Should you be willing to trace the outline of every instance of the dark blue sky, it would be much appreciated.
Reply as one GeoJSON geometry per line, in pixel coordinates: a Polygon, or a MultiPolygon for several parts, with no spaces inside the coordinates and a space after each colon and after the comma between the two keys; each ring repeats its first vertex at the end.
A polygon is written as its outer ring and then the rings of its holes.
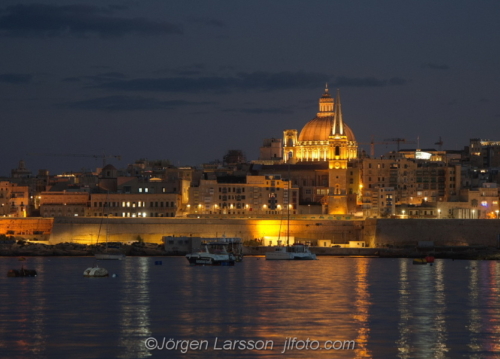
{"type": "MultiPolygon", "coordinates": [[[[500,1],[431,0],[409,1],[293,1],[175,1],[154,0],[132,1],[98,1],[46,0],[37,2],[2,0],[0,7],[0,114],[2,129],[0,175],[8,175],[21,158],[33,172],[45,167],[52,173],[102,166],[100,159],[70,155],[122,155],[122,161],[110,160],[116,166],[121,168],[139,158],[166,159],[177,165],[195,165],[219,159],[230,149],[242,149],[249,159],[256,159],[264,138],[281,137],[284,129],[301,129],[317,113],[317,103],[327,82],[332,90],[340,88],[344,118],[361,143],[399,137],[419,142],[422,148],[437,147],[433,144],[442,136],[445,149],[461,149],[474,137],[500,141],[499,87],[500,83],[500,1]]],[[[378,145],[377,154],[396,149],[395,145],[378,145]]]]}

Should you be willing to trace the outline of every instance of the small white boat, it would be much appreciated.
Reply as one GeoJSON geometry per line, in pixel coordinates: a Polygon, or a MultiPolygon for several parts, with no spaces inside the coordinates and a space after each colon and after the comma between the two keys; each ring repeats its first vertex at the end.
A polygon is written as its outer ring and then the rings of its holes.
{"type": "MultiPolygon", "coordinates": [[[[119,250],[121,249],[114,247],[112,249],[111,245],[108,245],[108,224],[109,218],[107,214],[106,216],[106,229],[105,227],[106,235],[105,244],[103,252],[95,253],[95,256],[94,254],[96,260],[122,260],[126,258],[126,255],[119,250]]],[[[96,242],[96,246],[97,244],[99,239],[99,235],[96,242]]],[[[102,226],[102,222],[101,220],[101,224],[102,226]]],[[[100,234],[100,230],[99,228],[99,232],[100,234]]]]}
{"type": "Polygon", "coordinates": [[[202,245],[202,250],[186,255],[187,259],[191,265],[201,265],[224,266],[234,266],[236,260],[236,256],[232,253],[227,251],[228,242],[203,242],[202,245]]]}
{"type": "Polygon", "coordinates": [[[100,267],[96,266],[87,268],[84,272],[84,277],[108,277],[109,275],[108,271],[104,268],[100,267]]]}
{"type": "Polygon", "coordinates": [[[107,252],[103,253],[97,253],[95,254],[95,258],[98,260],[122,260],[126,258],[126,255],[122,253],[112,253],[107,252]]]}
{"type": "Polygon", "coordinates": [[[266,260],[317,260],[316,254],[311,253],[309,246],[302,244],[297,243],[290,246],[282,246],[276,247],[274,251],[270,251],[265,253],[266,260]]]}

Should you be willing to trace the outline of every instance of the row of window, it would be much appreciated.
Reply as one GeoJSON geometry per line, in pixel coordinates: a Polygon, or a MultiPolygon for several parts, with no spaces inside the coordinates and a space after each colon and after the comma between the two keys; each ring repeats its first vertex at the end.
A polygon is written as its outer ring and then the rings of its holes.
{"type": "Polygon", "coordinates": [[[219,200],[225,201],[230,200],[236,200],[238,201],[245,200],[245,195],[229,196],[223,195],[219,195],[219,200]]]}
{"type": "Polygon", "coordinates": [[[241,193],[245,192],[245,188],[243,187],[237,187],[239,188],[233,187],[219,187],[219,192],[222,193],[228,193],[232,191],[232,192],[237,193],[241,193]]]}
{"type": "MultiPolygon", "coordinates": [[[[113,216],[118,217],[128,217],[132,218],[141,217],[175,217],[175,213],[158,213],[150,212],[152,213],[142,212],[135,213],[133,212],[123,212],[121,213],[114,213],[113,216]]],[[[103,216],[103,214],[101,213],[94,213],[94,216],[103,216]]]]}
{"type": "MultiPolygon", "coordinates": [[[[154,188],[148,189],[150,188],[138,188],[138,192],[141,193],[155,193],[155,192],[154,188]]],[[[124,187],[124,191],[127,192],[130,192],[131,190],[131,188],[129,187],[124,187]],[[128,188],[128,191],[127,190],[128,188]]],[[[162,187],[161,190],[164,193],[166,193],[166,188],[162,187]]]]}
{"type": "MultiPolygon", "coordinates": [[[[118,207],[130,207],[134,208],[137,207],[146,207],[146,202],[144,201],[131,202],[129,201],[123,201],[121,202],[95,202],[93,203],[93,207],[109,207],[113,208],[118,207]]],[[[149,207],[175,207],[175,205],[173,201],[168,201],[164,202],[160,201],[156,201],[154,202],[149,202],[149,207]]]]}

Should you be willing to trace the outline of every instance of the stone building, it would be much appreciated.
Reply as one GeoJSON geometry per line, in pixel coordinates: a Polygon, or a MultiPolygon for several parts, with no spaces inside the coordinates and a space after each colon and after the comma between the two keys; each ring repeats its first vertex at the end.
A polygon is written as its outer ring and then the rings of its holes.
{"type": "Polygon", "coordinates": [[[175,193],[146,193],[92,193],[90,196],[90,203],[86,212],[86,216],[104,216],[127,217],[175,217],[180,204],[180,195],[175,193]]]}
{"type": "Polygon", "coordinates": [[[496,141],[484,140],[478,138],[470,139],[469,155],[471,166],[481,169],[496,167],[500,167],[500,141],[496,141]]]}
{"type": "Polygon", "coordinates": [[[259,160],[258,162],[262,163],[262,161],[266,162],[267,161],[271,163],[281,161],[283,158],[283,145],[281,139],[272,138],[270,139],[265,139],[262,146],[260,147],[259,156],[259,160]]]}
{"type": "Polygon", "coordinates": [[[22,186],[12,182],[8,181],[0,181],[0,216],[15,217],[26,217],[29,211],[29,186],[22,186]]]}
{"type": "Polygon", "coordinates": [[[221,177],[217,179],[204,179],[200,180],[199,186],[190,188],[190,198],[189,203],[186,207],[186,215],[239,215],[243,216],[272,215],[296,214],[298,206],[298,188],[294,187],[289,181],[278,174],[267,174],[269,175],[246,176],[243,181],[239,181],[232,177],[229,181],[227,177],[221,177]]]}
{"type": "Polygon", "coordinates": [[[43,217],[70,217],[85,216],[89,203],[90,198],[88,189],[78,188],[73,190],[55,191],[48,191],[40,193],[40,215],[43,217]]]}

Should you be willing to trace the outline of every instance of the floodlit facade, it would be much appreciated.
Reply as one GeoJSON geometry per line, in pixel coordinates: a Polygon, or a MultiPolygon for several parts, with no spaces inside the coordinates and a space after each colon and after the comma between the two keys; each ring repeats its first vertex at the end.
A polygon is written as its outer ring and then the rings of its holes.
{"type": "Polygon", "coordinates": [[[242,215],[246,216],[265,215],[282,215],[287,213],[296,214],[298,205],[298,188],[294,187],[287,180],[283,180],[281,175],[265,175],[261,176],[246,176],[245,183],[225,183],[215,180],[201,180],[199,186],[190,188],[190,199],[188,204],[185,209],[187,215],[242,215]]]}
{"type": "Polygon", "coordinates": [[[298,135],[297,130],[285,130],[283,139],[284,147],[284,161],[292,165],[300,163],[316,163],[321,162],[328,163],[328,190],[324,202],[327,214],[349,214],[348,193],[348,163],[358,158],[357,152],[358,146],[353,132],[347,124],[343,121],[343,117],[339,91],[334,102],[327,87],[319,102],[319,111],[316,117],[307,123],[298,135]]]}
{"type": "Polygon", "coordinates": [[[20,186],[15,183],[7,181],[0,181],[0,216],[15,217],[26,217],[28,213],[29,201],[29,188],[26,186],[20,186]]]}

